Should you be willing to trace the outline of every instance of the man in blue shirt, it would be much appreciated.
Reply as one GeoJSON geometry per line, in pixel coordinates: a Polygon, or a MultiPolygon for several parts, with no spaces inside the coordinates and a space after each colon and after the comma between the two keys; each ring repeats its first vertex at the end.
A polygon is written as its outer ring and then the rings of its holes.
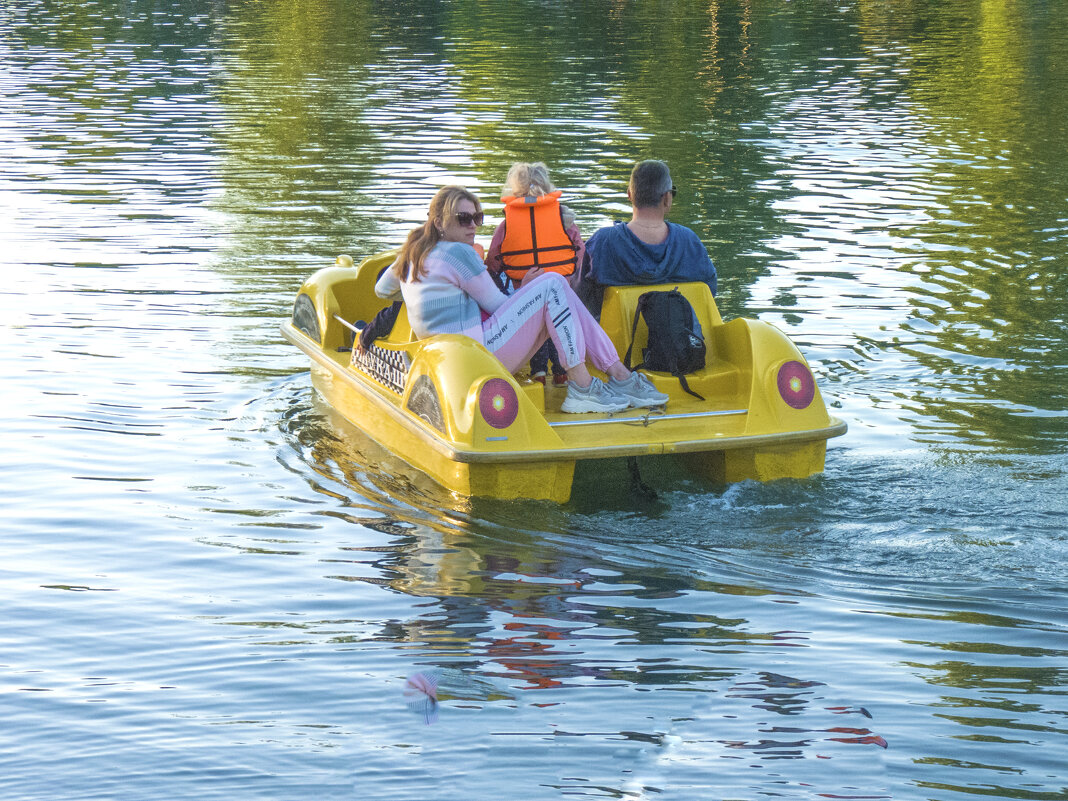
{"type": "Polygon", "coordinates": [[[671,208],[676,191],[667,165],[662,161],[650,160],[638,163],[632,172],[627,194],[632,206],[632,219],[628,222],[617,222],[596,232],[586,243],[589,264],[583,274],[580,294],[593,312],[599,313],[605,286],[640,285],[702,281],[708,284],[714,296],[717,288],[717,273],[703,244],[692,230],[683,226],[667,222],[665,218],[671,208]]]}

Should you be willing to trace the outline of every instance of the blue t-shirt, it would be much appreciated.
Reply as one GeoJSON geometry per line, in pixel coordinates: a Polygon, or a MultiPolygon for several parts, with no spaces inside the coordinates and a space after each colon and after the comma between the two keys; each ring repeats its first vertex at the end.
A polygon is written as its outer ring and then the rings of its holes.
{"type": "Polygon", "coordinates": [[[602,286],[639,285],[694,281],[706,282],[714,297],[717,289],[717,272],[703,244],[694,232],[684,226],[668,223],[668,235],[664,242],[653,245],[644,242],[632,233],[624,222],[616,222],[611,226],[600,229],[585,243],[591,262],[588,278],[602,286]]]}

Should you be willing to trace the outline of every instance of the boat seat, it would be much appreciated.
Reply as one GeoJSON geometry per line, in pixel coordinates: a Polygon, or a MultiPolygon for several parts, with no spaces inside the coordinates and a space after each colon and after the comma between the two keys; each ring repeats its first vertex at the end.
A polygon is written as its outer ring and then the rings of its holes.
{"type": "Polygon", "coordinates": [[[402,345],[417,341],[418,337],[414,333],[410,324],[406,305],[402,304],[396,320],[390,333],[385,339],[386,342],[395,345],[402,345]]]}
{"type": "MultiPolygon", "coordinates": [[[[724,403],[737,404],[742,402],[736,397],[743,389],[744,381],[738,366],[721,347],[721,334],[724,325],[708,286],[702,282],[616,287],[606,287],[600,322],[612,340],[622,360],[632,342],[631,332],[638,300],[642,294],[652,291],[669,291],[676,288],[690,301],[701,327],[706,345],[706,367],[687,375],[687,383],[691,389],[707,399],[715,397],[724,403]]],[[[643,348],[647,347],[648,330],[641,316],[634,331],[631,366],[641,363],[643,348]]],[[[658,390],[678,395],[679,380],[667,373],[644,370],[658,390]]]]}
{"type": "MultiPolygon", "coordinates": [[[[708,359],[712,360],[714,356],[711,352],[711,332],[713,327],[722,325],[722,320],[708,286],[702,282],[685,282],[676,284],[611,286],[605,288],[600,323],[615,345],[621,359],[631,345],[631,333],[639,297],[648,291],[669,291],[676,288],[687,298],[693,307],[709,348],[708,359]]],[[[634,331],[631,364],[641,362],[642,349],[647,345],[648,333],[644,320],[639,317],[637,327],[634,331]]]]}

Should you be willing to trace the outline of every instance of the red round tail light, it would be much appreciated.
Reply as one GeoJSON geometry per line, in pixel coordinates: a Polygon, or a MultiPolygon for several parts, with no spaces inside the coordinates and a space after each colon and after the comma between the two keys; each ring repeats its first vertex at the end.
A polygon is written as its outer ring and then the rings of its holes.
{"type": "Polygon", "coordinates": [[[791,407],[797,409],[805,409],[812,401],[815,394],[815,382],[810,370],[803,364],[797,361],[787,361],[779,369],[777,379],[778,390],[783,400],[791,407]]]}
{"type": "Polygon", "coordinates": [[[519,408],[518,398],[514,389],[508,381],[500,378],[494,378],[485,382],[479,393],[479,408],[483,419],[493,427],[501,429],[505,428],[512,424],[517,417],[519,408]]]}

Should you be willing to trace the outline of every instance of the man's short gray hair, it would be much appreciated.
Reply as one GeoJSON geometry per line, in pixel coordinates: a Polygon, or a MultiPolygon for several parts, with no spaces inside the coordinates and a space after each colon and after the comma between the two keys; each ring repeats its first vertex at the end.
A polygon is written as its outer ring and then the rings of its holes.
{"type": "Polygon", "coordinates": [[[635,166],[631,174],[629,186],[632,204],[638,208],[648,208],[658,205],[663,195],[672,189],[672,180],[667,164],[657,160],[647,160],[639,163],[635,166]]]}

